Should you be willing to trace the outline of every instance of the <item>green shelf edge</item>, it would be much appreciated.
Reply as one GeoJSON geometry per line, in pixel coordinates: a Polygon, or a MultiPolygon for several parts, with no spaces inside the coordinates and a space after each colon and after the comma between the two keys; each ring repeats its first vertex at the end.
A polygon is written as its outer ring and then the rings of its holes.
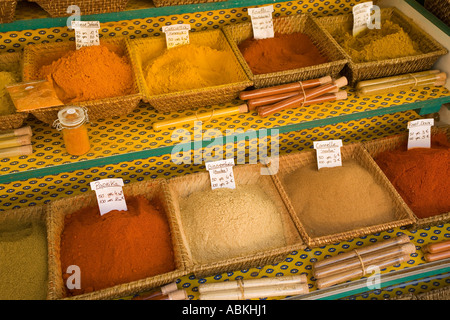
{"type": "MultiPolygon", "coordinates": [[[[0,183],[2,184],[63,173],[71,172],[121,163],[161,156],[166,154],[170,154],[174,146],[184,150],[196,150],[221,144],[224,141],[220,139],[206,140],[202,140],[176,144],[157,148],[133,152],[74,162],[51,166],[19,172],[0,175],[0,183]]],[[[439,98],[421,101],[367,111],[353,113],[345,115],[298,123],[272,128],[253,130],[249,130],[243,133],[238,133],[228,136],[228,142],[233,137],[234,141],[238,142],[246,140],[254,132],[258,139],[263,132],[265,136],[269,136],[318,127],[367,118],[411,110],[417,110],[420,115],[423,108],[428,113],[438,112],[443,104],[450,103],[450,96],[446,96],[439,98]]]]}

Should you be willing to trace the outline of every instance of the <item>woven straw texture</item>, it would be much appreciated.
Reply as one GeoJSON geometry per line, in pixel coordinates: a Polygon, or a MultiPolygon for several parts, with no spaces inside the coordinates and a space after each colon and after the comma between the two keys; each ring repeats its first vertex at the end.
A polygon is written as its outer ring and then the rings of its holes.
{"type": "MultiPolygon", "coordinates": [[[[202,277],[214,274],[239,270],[276,263],[282,261],[290,253],[295,250],[300,250],[305,248],[297,229],[277,190],[270,177],[265,175],[261,175],[261,165],[244,165],[234,167],[234,174],[236,185],[247,185],[256,184],[262,188],[279,209],[280,215],[284,230],[284,235],[286,242],[286,246],[279,248],[270,249],[252,254],[248,254],[220,261],[202,264],[194,261],[186,235],[183,236],[185,246],[190,253],[190,264],[187,268],[198,277],[202,277]]],[[[212,188],[208,172],[202,172],[180,177],[176,177],[169,180],[169,188],[173,199],[179,200],[185,198],[191,194],[196,192],[200,192],[212,188]]],[[[174,201],[174,211],[183,228],[179,203],[178,201],[174,201]]]]}
{"type": "MultiPolygon", "coordinates": [[[[376,158],[381,152],[393,150],[400,148],[400,147],[405,148],[407,141],[408,137],[408,133],[404,133],[406,134],[397,135],[378,139],[363,143],[363,146],[368,152],[372,158],[376,158]]],[[[419,229],[443,223],[448,223],[450,220],[450,212],[447,212],[434,216],[426,218],[420,218],[416,217],[416,222],[413,227],[419,229]]],[[[445,133],[450,142],[450,126],[444,126],[440,127],[436,126],[432,128],[432,135],[439,133],[445,133]]]]}
{"type": "MultiPolygon", "coordinates": [[[[369,79],[392,76],[401,74],[417,72],[430,69],[440,56],[447,54],[448,50],[445,48],[433,38],[414,23],[411,19],[406,16],[396,8],[383,8],[381,11],[381,23],[385,20],[389,20],[401,26],[414,42],[418,44],[422,54],[392,59],[359,63],[353,61],[351,57],[340,47],[348,59],[348,63],[342,72],[348,79],[350,84],[354,85],[356,82],[369,79]]],[[[346,15],[332,16],[318,18],[318,22],[332,34],[334,30],[343,25],[346,29],[351,30],[353,19],[351,14],[346,15]]]]}
{"type": "Polygon", "coordinates": [[[424,5],[426,9],[432,13],[442,21],[448,26],[450,27],[450,0],[425,0],[424,5]]]}
{"type": "Polygon", "coordinates": [[[341,149],[341,154],[343,163],[348,159],[354,159],[374,177],[375,181],[385,189],[390,195],[395,211],[396,220],[375,225],[369,225],[356,229],[336,233],[323,236],[312,236],[306,229],[302,222],[299,214],[293,206],[290,200],[283,183],[285,177],[294,171],[302,167],[316,162],[316,151],[314,150],[301,152],[280,157],[278,172],[272,176],[274,182],[282,193],[288,208],[304,240],[309,247],[316,247],[351,239],[383,231],[397,227],[414,224],[415,218],[413,214],[370,156],[358,143],[345,145],[341,149]]]}
{"type": "MultiPolygon", "coordinates": [[[[129,95],[95,100],[70,103],[70,105],[74,105],[87,108],[88,114],[90,120],[100,119],[129,114],[137,107],[141,99],[141,96],[137,82],[137,76],[133,74],[135,80],[133,84],[134,93],[129,95]]],[[[28,45],[24,48],[23,77],[24,81],[38,80],[38,71],[41,66],[49,64],[58,59],[71,50],[75,50],[75,42],[61,42],[55,43],[28,45]]],[[[130,58],[129,45],[129,39],[119,37],[100,40],[102,45],[108,46],[109,49],[121,56],[125,55],[126,57],[130,58]]],[[[51,125],[57,118],[58,111],[63,107],[52,107],[47,109],[33,110],[31,113],[38,119],[51,125]]]]}
{"type": "MultiPolygon", "coordinates": [[[[48,206],[35,206],[29,207],[9,210],[1,213],[0,218],[0,226],[7,221],[12,221],[20,223],[26,223],[35,222],[39,223],[46,224],[46,218],[48,214],[48,206]]],[[[48,259],[49,266],[48,269],[48,281],[47,296],[47,300],[49,300],[51,296],[51,285],[50,283],[52,270],[50,268],[50,259],[48,259]]],[[[51,240],[47,233],[47,246],[49,246],[51,240]]],[[[46,225],[46,226],[48,230],[48,225],[46,225]]]]}
{"type": "Polygon", "coordinates": [[[9,23],[14,21],[15,19],[15,12],[17,4],[17,0],[0,0],[0,23],[9,23]]]}
{"type": "Polygon", "coordinates": [[[180,231],[174,215],[171,209],[174,206],[171,204],[172,200],[169,195],[166,182],[162,180],[157,180],[133,183],[123,187],[125,197],[143,195],[150,201],[159,203],[166,213],[171,233],[173,247],[176,267],[173,271],[139,280],[92,292],[71,297],[67,297],[65,285],[63,281],[60,257],[60,245],[61,235],[64,229],[64,217],[68,214],[70,214],[87,207],[97,205],[96,197],[94,192],[87,195],[76,196],[51,202],[48,216],[49,256],[49,267],[51,271],[50,285],[51,300],[58,300],[62,299],[71,300],[98,300],[113,299],[131,295],[164,285],[186,274],[185,268],[186,264],[185,257],[186,255],[180,245],[180,231]]]}
{"type": "Polygon", "coordinates": [[[446,287],[431,290],[431,291],[418,294],[409,293],[400,295],[389,299],[390,300],[450,300],[450,286],[446,286],[446,287]]]}
{"type": "Polygon", "coordinates": [[[80,15],[86,15],[99,14],[106,13],[124,11],[129,1],[130,0],[75,0],[77,1],[69,0],[28,0],[32,2],[35,2],[52,17],[63,17],[73,15],[71,10],[69,14],[67,11],[69,6],[73,5],[77,5],[80,9],[80,15]]]}
{"type": "Polygon", "coordinates": [[[239,93],[253,84],[248,78],[241,66],[223,33],[222,30],[209,30],[211,31],[191,32],[189,36],[191,44],[200,45],[227,52],[234,58],[235,62],[233,67],[233,71],[238,82],[216,86],[156,95],[150,95],[144,73],[145,68],[151,60],[161,55],[166,48],[166,41],[164,36],[135,40],[130,41],[131,46],[133,65],[138,78],[140,89],[144,96],[143,100],[147,102],[158,111],[162,112],[166,112],[182,110],[210,105],[214,105],[228,102],[238,97],[239,93]]]}
{"type": "Polygon", "coordinates": [[[172,6],[180,5],[193,4],[206,3],[219,2],[228,1],[226,0],[153,0],[153,4],[157,7],[172,6]]]}
{"type": "MultiPolygon", "coordinates": [[[[4,71],[13,72],[17,74],[20,80],[21,76],[22,53],[17,52],[15,53],[8,53],[0,55],[0,71],[4,71]]],[[[21,127],[26,119],[27,119],[29,114],[26,112],[15,112],[15,113],[7,115],[0,116],[0,130],[4,130],[15,129],[21,127]]],[[[11,104],[13,103],[11,100],[11,104]]]]}
{"type": "Polygon", "coordinates": [[[317,23],[316,19],[310,15],[306,14],[298,14],[273,19],[274,32],[284,34],[303,33],[309,36],[311,40],[321,53],[327,58],[329,62],[317,65],[301,68],[265,74],[253,74],[238,47],[241,42],[253,36],[252,22],[224,26],[223,30],[231,45],[236,55],[239,59],[249,77],[253,82],[255,88],[265,87],[305,80],[319,78],[328,75],[336,78],[347,62],[347,58],[337,43],[328,32],[324,31],[323,27],[317,23]]]}

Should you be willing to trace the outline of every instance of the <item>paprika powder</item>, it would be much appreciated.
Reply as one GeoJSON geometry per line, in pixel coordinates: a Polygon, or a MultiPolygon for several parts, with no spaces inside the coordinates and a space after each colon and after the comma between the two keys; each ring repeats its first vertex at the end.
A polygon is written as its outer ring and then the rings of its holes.
{"type": "Polygon", "coordinates": [[[175,262],[169,226],[163,211],[151,203],[143,196],[138,196],[127,199],[127,211],[114,210],[101,216],[97,206],[88,208],[66,215],[64,228],[61,238],[61,264],[64,282],[71,275],[65,272],[69,266],[74,265],[79,267],[81,279],[81,289],[67,289],[69,295],[83,294],[169,272],[175,270],[175,262]]]}
{"type": "Polygon", "coordinates": [[[413,212],[419,218],[425,218],[444,213],[450,212],[450,144],[445,134],[440,133],[432,136],[431,143],[431,148],[415,148],[407,150],[406,145],[401,148],[389,151],[385,151],[376,156],[375,160],[384,173],[413,212]]]}

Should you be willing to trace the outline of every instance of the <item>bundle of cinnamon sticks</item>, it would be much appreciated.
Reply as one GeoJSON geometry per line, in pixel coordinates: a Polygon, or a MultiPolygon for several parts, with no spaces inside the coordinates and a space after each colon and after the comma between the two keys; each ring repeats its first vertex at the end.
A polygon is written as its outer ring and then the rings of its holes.
{"type": "Polygon", "coordinates": [[[293,108],[331,101],[342,100],[347,98],[347,92],[339,89],[348,84],[347,77],[342,77],[334,80],[329,76],[321,78],[303,81],[295,82],[287,84],[241,92],[239,98],[247,102],[249,110],[256,110],[261,117],[266,117],[272,114],[286,109],[293,108]]]}
{"type": "Polygon", "coordinates": [[[403,235],[355,250],[332,257],[315,263],[313,275],[316,280],[317,288],[320,289],[325,288],[357,278],[371,274],[375,271],[401,263],[409,260],[410,254],[414,253],[416,249],[415,245],[410,242],[409,236],[403,235]]]}

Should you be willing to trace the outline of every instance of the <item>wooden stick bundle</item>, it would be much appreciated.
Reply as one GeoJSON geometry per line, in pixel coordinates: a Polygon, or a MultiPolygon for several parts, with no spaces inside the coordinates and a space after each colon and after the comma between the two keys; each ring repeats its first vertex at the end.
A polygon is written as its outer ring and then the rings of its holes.
{"type": "Polygon", "coordinates": [[[359,96],[363,96],[388,93],[397,90],[409,90],[415,87],[430,86],[441,86],[445,84],[447,78],[445,73],[438,70],[430,70],[428,71],[420,72],[390,77],[381,78],[370,80],[362,81],[357,84],[357,93],[359,96]]]}
{"type": "Polygon", "coordinates": [[[427,262],[437,261],[443,259],[450,258],[450,241],[443,241],[441,242],[429,244],[423,247],[424,257],[427,262]]]}
{"type": "Polygon", "coordinates": [[[277,112],[290,108],[309,105],[316,103],[346,99],[347,95],[346,91],[338,90],[348,83],[346,77],[342,77],[336,80],[332,80],[332,78],[328,76],[322,78],[265,88],[242,92],[240,96],[241,100],[246,100],[250,110],[256,110],[261,117],[265,117],[277,112]]]}
{"type": "Polygon", "coordinates": [[[407,261],[411,253],[414,253],[416,249],[415,245],[411,243],[407,235],[401,235],[401,236],[362,248],[317,262],[314,265],[314,276],[317,280],[317,287],[321,289],[359,277],[366,275],[368,271],[375,267],[380,269],[407,261]]]}
{"type": "Polygon", "coordinates": [[[33,151],[31,144],[31,140],[32,132],[30,126],[25,127],[11,130],[0,131],[0,158],[28,155],[32,153],[33,151]]]}
{"type": "Polygon", "coordinates": [[[304,294],[310,291],[309,290],[306,275],[301,275],[297,276],[277,277],[246,280],[229,281],[216,283],[204,284],[199,285],[199,300],[241,300],[266,297],[285,296],[304,294]]]}

